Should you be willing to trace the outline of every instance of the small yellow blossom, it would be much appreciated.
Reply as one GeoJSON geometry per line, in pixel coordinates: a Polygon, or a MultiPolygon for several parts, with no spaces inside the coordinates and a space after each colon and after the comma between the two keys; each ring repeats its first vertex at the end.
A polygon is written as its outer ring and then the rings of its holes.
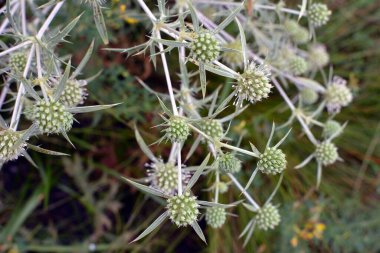
{"type": "Polygon", "coordinates": [[[119,10],[125,22],[127,22],[127,23],[132,25],[138,23],[138,20],[134,18],[132,18],[125,14],[127,7],[125,4],[121,4],[119,7],[119,10]]]}

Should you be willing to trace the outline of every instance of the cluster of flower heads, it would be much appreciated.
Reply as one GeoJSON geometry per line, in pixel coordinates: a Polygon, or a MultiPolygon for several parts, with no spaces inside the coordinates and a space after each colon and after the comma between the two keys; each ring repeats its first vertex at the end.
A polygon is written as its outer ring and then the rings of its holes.
{"type": "Polygon", "coordinates": [[[78,78],[91,56],[94,46],[94,41],[90,46],[77,68],[71,67],[71,61],[60,57],[57,52],[56,47],[61,43],[65,43],[68,35],[81,17],[76,18],[65,26],[61,32],[56,32],[55,28],[51,27],[51,23],[65,2],[60,2],[40,6],[37,12],[35,4],[27,2],[21,4],[16,0],[10,0],[8,5],[12,7],[13,22],[8,22],[8,15],[3,15],[6,19],[2,23],[0,34],[7,34],[13,38],[19,38],[12,44],[2,43],[1,62],[0,67],[4,82],[0,102],[0,112],[11,112],[5,116],[0,115],[0,169],[4,163],[23,156],[35,165],[33,161],[26,151],[29,149],[52,155],[66,155],[62,153],[49,150],[27,143],[30,138],[41,135],[61,134],[71,143],[67,134],[74,125],[74,114],[95,111],[108,108],[112,106],[78,106],[83,104],[88,95],[86,90],[87,80],[79,80],[78,78]],[[45,15],[51,15],[49,19],[41,18],[45,15]],[[20,15],[23,11],[28,15],[20,15]]]}
{"type": "Polygon", "coordinates": [[[316,29],[326,24],[329,20],[331,13],[327,6],[321,3],[310,3],[304,13],[298,13],[301,20],[282,5],[278,5],[275,12],[271,10],[271,6],[254,5],[253,9],[266,15],[238,15],[244,12],[245,5],[230,5],[226,2],[213,1],[210,5],[188,1],[181,1],[168,10],[162,1],[159,1],[159,16],[150,10],[143,0],[137,1],[153,25],[152,36],[145,44],[128,49],[113,49],[111,50],[130,54],[143,52],[149,47],[152,57],[160,57],[164,68],[169,94],[164,96],[149,89],[154,95],[158,96],[163,113],[163,135],[157,143],[165,139],[171,142],[171,151],[166,163],[155,157],[136,129],[136,138],[141,148],[152,162],[147,173],[146,186],[126,178],[127,182],[145,192],[166,199],[166,207],[164,213],[143,232],[136,240],[141,239],[167,219],[179,227],[191,225],[201,240],[206,240],[197,223],[205,206],[205,220],[210,227],[216,229],[222,227],[228,218],[226,209],[241,203],[223,204],[219,203],[219,195],[224,194],[234,186],[245,196],[244,206],[254,214],[240,236],[246,236],[245,244],[249,242],[255,228],[265,231],[276,228],[281,221],[280,212],[277,206],[272,203],[272,199],[279,187],[288,164],[286,153],[280,147],[290,131],[275,145],[270,145],[276,131],[292,124],[294,119],[298,120],[307,137],[315,147],[315,151],[301,164],[297,168],[303,167],[314,157],[318,164],[318,186],[320,181],[322,167],[332,164],[340,158],[333,140],[342,132],[344,126],[334,119],[337,112],[352,101],[352,93],[343,80],[337,77],[327,79],[324,68],[329,65],[330,58],[325,46],[317,42],[315,37],[316,29]],[[273,124],[272,131],[266,146],[261,153],[251,142],[251,150],[240,148],[240,141],[230,140],[229,133],[232,120],[255,103],[262,103],[278,91],[293,114],[290,119],[278,128],[273,124]],[[262,206],[250,195],[252,182],[259,172],[262,176],[281,177],[274,191],[262,206]],[[219,88],[209,94],[207,87],[209,72],[232,80],[229,94],[225,99],[219,99],[219,88]],[[167,60],[164,54],[174,50],[178,52],[180,74],[180,90],[173,89],[167,60]],[[200,177],[210,177],[212,182],[207,191],[213,193],[210,201],[201,200],[191,189],[200,177]],[[246,173],[244,159],[252,156],[257,162],[248,182],[243,187],[235,175],[241,173],[246,173]],[[209,154],[201,165],[189,166],[189,160],[193,157],[199,158],[197,150],[199,145],[204,145],[215,160],[209,164],[209,154]],[[234,22],[238,34],[230,34],[224,29],[228,26],[232,27],[234,22]],[[272,22],[277,19],[276,29],[266,29],[264,24],[272,22]],[[229,114],[225,112],[230,103],[235,105],[235,111],[229,114]],[[190,74],[188,67],[192,63],[199,71],[190,74]],[[175,14],[178,18],[178,22],[173,22],[166,17],[175,14]],[[328,120],[323,118],[324,107],[328,109],[328,120]],[[190,145],[185,159],[182,158],[186,145],[190,145]],[[313,128],[321,127],[318,138],[313,128]],[[324,84],[312,79],[316,76],[323,80],[324,84]],[[222,15],[209,15],[210,9],[222,15]],[[161,34],[165,34],[173,39],[162,39],[161,34]],[[295,91],[294,98],[289,97],[290,93],[295,91]],[[203,98],[196,95],[201,90],[203,98]],[[193,79],[199,75],[199,83],[193,79]],[[171,111],[168,107],[166,103],[171,103],[171,111]],[[309,27],[303,27],[307,20],[309,27]],[[155,47],[161,51],[158,56],[155,47]],[[256,27],[257,23],[263,24],[256,27]]]}

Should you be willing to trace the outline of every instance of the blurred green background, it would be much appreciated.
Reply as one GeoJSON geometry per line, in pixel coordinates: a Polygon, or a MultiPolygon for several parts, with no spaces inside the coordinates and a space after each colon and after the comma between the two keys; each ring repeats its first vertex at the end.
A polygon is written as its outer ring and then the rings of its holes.
{"type": "MultiPolygon", "coordinates": [[[[145,176],[144,164],[150,162],[137,147],[132,129],[134,121],[138,124],[147,143],[153,143],[160,134],[160,129],[150,127],[159,124],[157,99],[135,82],[134,76],[140,77],[155,90],[166,92],[165,80],[160,67],[155,71],[147,56],[142,55],[126,59],[125,55],[104,51],[92,20],[91,11],[86,11],[70,38],[73,43],[61,45],[62,54],[75,52],[74,63],[78,63],[93,38],[97,38],[98,49],[86,71],[85,76],[90,76],[103,69],[102,75],[88,86],[90,95],[87,104],[124,102],[113,110],[77,116],[79,121],[70,133],[70,137],[76,147],[75,151],[60,137],[44,137],[40,141],[44,143],[44,147],[69,153],[71,157],[64,159],[32,154],[40,169],[33,168],[23,159],[8,163],[0,172],[0,252],[88,252],[94,241],[99,252],[282,252],[380,252],[380,220],[380,51],[380,2],[367,0],[339,0],[327,2],[333,12],[332,20],[319,31],[319,41],[327,45],[335,73],[349,80],[349,86],[354,90],[355,98],[353,104],[342,111],[337,118],[340,122],[349,121],[348,126],[336,142],[345,161],[326,168],[320,190],[315,191],[316,169],[313,163],[299,171],[291,169],[314,149],[304,136],[291,135],[283,146],[289,158],[289,166],[282,185],[273,202],[281,204],[282,225],[271,233],[256,231],[253,238],[244,250],[238,236],[251,217],[242,206],[232,210],[240,218],[230,217],[224,229],[214,230],[206,227],[204,221],[200,223],[208,238],[208,244],[204,245],[190,229],[177,229],[168,222],[139,243],[129,244],[163,209],[161,205],[119,180],[119,175],[136,178],[145,176]]],[[[134,16],[136,6],[131,1],[112,1],[105,13],[112,47],[126,48],[144,42],[148,31],[143,22],[134,16]]],[[[278,109],[283,106],[281,97],[275,92],[272,100],[255,105],[254,113],[245,113],[239,117],[239,123],[232,126],[232,138],[244,133],[247,140],[254,140],[258,147],[264,147],[273,120],[279,123],[286,121],[289,112],[278,114],[278,109]]],[[[259,176],[253,185],[251,193],[257,198],[264,200],[269,195],[277,180],[259,176]]],[[[75,4],[65,4],[65,9],[55,21],[55,25],[63,24],[80,12],[75,4]]],[[[170,150],[169,145],[161,144],[152,146],[153,153],[166,157],[170,150]]],[[[238,177],[243,181],[247,180],[251,171],[248,159],[244,170],[238,177]]],[[[223,197],[222,201],[233,201],[240,194],[235,189],[223,197]]],[[[210,87],[222,84],[222,80],[216,79],[210,87]]],[[[203,146],[198,152],[202,156],[207,150],[203,146]]],[[[205,199],[208,192],[200,192],[205,199]]],[[[249,142],[242,144],[249,149],[249,142]]],[[[176,69],[171,69],[174,78],[176,69]]],[[[201,183],[208,184],[206,178],[201,183]]]]}

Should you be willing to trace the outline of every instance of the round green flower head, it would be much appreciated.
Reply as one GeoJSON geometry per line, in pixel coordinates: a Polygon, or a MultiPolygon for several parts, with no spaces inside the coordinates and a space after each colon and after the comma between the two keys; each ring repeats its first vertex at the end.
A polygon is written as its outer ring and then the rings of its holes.
{"type": "Polygon", "coordinates": [[[318,44],[310,46],[309,49],[309,58],[311,65],[312,65],[316,68],[322,68],[326,66],[329,63],[330,59],[329,55],[325,47],[325,46],[318,44]]]}
{"type": "Polygon", "coordinates": [[[225,47],[230,49],[237,50],[235,51],[224,51],[222,55],[223,60],[233,68],[241,67],[243,64],[244,59],[243,58],[241,41],[237,39],[238,40],[236,40],[225,45],[225,47]]]}
{"type": "Polygon", "coordinates": [[[178,227],[190,225],[196,222],[199,214],[199,209],[198,211],[199,206],[196,201],[196,197],[191,195],[189,192],[186,192],[182,195],[178,195],[170,197],[167,201],[167,208],[169,213],[169,217],[171,221],[177,225],[178,227]]]}
{"type": "Polygon", "coordinates": [[[31,113],[32,118],[34,122],[38,125],[39,130],[43,133],[48,133],[46,134],[55,133],[67,132],[71,129],[73,122],[73,115],[69,112],[67,112],[64,105],[59,102],[41,100],[36,103],[33,107],[31,113]]]}
{"type": "Polygon", "coordinates": [[[244,100],[248,100],[251,104],[262,100],[268,97],[270,92],[271,92],[272,86],[269,79],[270,73],[266,65],[257,65],[252,62],[248,67],[243,74],[241,74],[237,81],[237,83],[233,86],[236,90],[236,94],[237,98],[235,102],[236,105],[241,106],[244,100]]]}
{"type": "Polygon", "coordinates": [[[256,218],[256,223],[259,229],[264,230],[274,229],[274,228],[280,224],[281,218],[277,207],[276,207],[270,203],[268,203],[258,211],[256,218]]]}
{"type": "Polygon", "coordinates": [[[315,27],[319,27],[324,25],[328,22],[330,18],[331,12],[325,4],[319,3],[315,3],[311,5],[307,13],[308,15],[309,22],[315,27]]]}
{"type": "Polygon", "coordinates": [[[226,212],[224,208],[220,207],[211,207],[206,209],[206,213],[205,218],[207,224],[213,228],[219,228],[223,226],[226,220],[226,212]]]}
{"type": "Polygon", "coordinates": [[[339,131],[341,130],[341,124],[338,122],[334,120],[329,120],[325,123],[322,134],[323,138],[327,139],[329,138],[335,134],[339,131]]]}
{"type": "Polygon", "coordinates": [[[7,161],[13,160],[19,157],[22,151],[23,151],[26,144],[25,142],[18,143],[22,136],[21,132],[14,131],[10,129],[6,129],[8,130],[4,130],[0,131],[0,163],[4,163],[7,161]]]}
{"type": "Polygon", "coordinates": [[[307,105],[311,105],[318,101],[318,97],[319,99],[318,93],[314,90],[309,88],[305,88],[300,91],[300,96],[302,100],[303,103],[307,105]]]}
{"type": "Polygon", "coordinates": [[[228,190],[228,184],[224,182],[219,182],[218,185],[219,192],[222,194],[227,192],[228,190]]]}
{"type": "Polygon", "coordinates": [[[204,31],[197,34],[196,35],[190,46],[191,50],[192,58],[199,62],[201,62],[206,63],[211,62],[217,59],[220,53],[221,48],[219,42],[216,38],[212,33],[207,31],[204,31]]]}
{"type": "Polygon", "coordinates": [[[351,91],[346,85],[346,81],[343,79],[339,77],[334,77],[333,81],[332,82],[327,88],[326,92],[325,93],[325,98],[327,103],[327,107],[330,113],[331,112],[339,112],[341,108],[346,106],[351,103],[351,102],[353,98],[351,91]]]}
{"type": "Polygon", "coordinates": [[[329,165],[335,163],[335,161],[338,159],[338,155],[337,148],[333,143],[329,142],[321,142],[317,147],[315,152],[315,156],[318,162],[324,165],[329,165]]]}
{"type": "Polygon", "coordinates": [[[229,153],[222,154],[222,155],[218,157],[218,169],[223,173],[238,173],[241,169],[241,161],[235,157],[236,156],[232,153],[228,152],[229,153]]]}
{"type": "Polygon", "coordinates": [[[87,89],[85,88],[86,82],[87,81],[81,80],[69,80],[66,84],[65,88],[61,95],[59,99],[61,103],[68,107],[74,107],[80,104],[82,104],[87,96],[87,89]]]}
{"type": "Polygon", "coordinates": [[[175,165],[171,163],[157,163],[155,167],[154,180],[154,186],[159,189],[165,193],[169,195],[177,188],[177,169],[175,165]]]}
{"type": "Polygon", "coordinates": [[[267,147],[264,153],[260,154],[258,165],[259,170],[264,173],[274,175],[280,173],[284,170],[286,169],[286,165],[287,163],[285,154],[283,153],[281,149],[279,149],[272,147],[267,147]]]}
{"type": "Polygon", "coordinates": [[[217,120],[213,119],[205,119],[207,120],[203,120],[201,124],[201,131],[207,135],[208,136],[215,140],[220,140],[223,136],[223,127],[221,123],[217,120]]]}
{"type": "Polygon", "coordinates": [[[307,29],[299,25],[298,22],[294,21],[295,20],[287,19],[284,24],[285,28],[288,33],[290,37],[295,43],[302,44],[308,42],[309,38],[309,33],[307,29]]]}
{"type": "Polygon", "coordinates": [[[9,65],[12,72],[12,73],[17,74],[21,74],[23,73],[27,63],[27,56],[24,54],[26,53],[18,52],[20,53],[15,53],[10,55],[9,61],[9,65]]]}
{"type": "Polygon", "coordinates": [[[165,129],[166,135],[166,137],[172,141],[173,143],[175,142],[180,143],[186,141],[186,140],[190,134],[190,129],[188,125],[185,120],[179,117],[174,116],[169,119],[167,125],[169,126],[165,129]]]}
{"type": "Polygon", "coordinates": [[[289,68],[290,72],[294,74],[295,75],[300,75],[305,73],[308,69],[308,65],[306,61],[302,57],[296,56],[294,56],[290,58],[289,63],[289,68]]]}

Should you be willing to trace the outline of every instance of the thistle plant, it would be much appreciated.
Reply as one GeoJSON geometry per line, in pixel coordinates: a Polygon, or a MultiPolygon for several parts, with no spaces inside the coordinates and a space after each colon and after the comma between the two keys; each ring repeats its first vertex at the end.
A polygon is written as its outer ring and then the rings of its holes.
{"type": "MultiPolygon", "coordinates": [[[[353,95],[343,79],[335,78],[330,70],[328,79],[324,69],[329,63],[324,51],[313,47],[318,43],[315,29],[327,23],[331,14],[326,5],[303,0],[300,10],[286,8],[283,4],[276,5],[267,0],[252,4],[252,10],[260,15],[250,15],[245,2],[197,0],[193,1],[181,0],[172,5],[163,0],[151,3],[158,8],[153,10],[147,1],[137,0],[139,8],[147,18],[146,24],[151,30],[144,43],[128,48],[107,48],[106,50],[132,55],[148,53],[154,67],[162,65],[168,94],[156,92],[138,78],[139,83],[159,100],[162,133],[152,145],[167,145],[171,152],[154,155],[140,134],[139,126],[135,126],[135,136],[140,147],[151,162],[146,165],[146,177],[138,180],[123,178],[127,183],[151,196],[162,205],[162,214],[143,231],[134,241],[142,239],[168,219],[179,229],[190,226],[202,240],[206,239],[198,223],[204,216],[208,225],[213,228],[222,227],[228,217],[225,209],[242,204],[253,214],[240,235],[245,237],[244,246],[250,241],[256,227],[263,231],[275,229],[281,221],[279,207],[271,203],[288,168],[287,150],[280,147],[290,133],[282,134],[281,129],[300,123],[302,136],[308,139],[315,148],[312,154],[296,168],[302,168],[314,158],[317,163],[317,186],[321,183],[322,167],[332,164],[340,158],[333,140],[343,131],[344,125],[334,132],[326,131],[319,140],[317,135],[324,127],[325,107],[332,118],[352,101],[353,95]],[[241,134],[239,140],[234,140],[229,128],[243,111],[255,114],[255,103],[267,103],[272,96],[282,96],[285,106],[279,106],[292,111],[289,119],[276,128],[274,122],[265,147],[256,147],[251,139],[249,148],[240,146],[245,136],[241,134]],[[261,190],[252,186],[259,171],[262,177],[279,177],[278,183],[268,198],[261,200],[253,198],[252,192],[261,190]],[[229,203],[220,203],[219,196],[236,188],[245,198],[229,203]],[[222,96],[221,87],[212,90],[206,85],[215,75],[226,81],[223,88],[227,94],[222,96]],[[211,20],[206,14],[205,3],[220,12],[220,19],[211,20]],[[179,73],[173,73],[176,66],[169,66],[168,55],[179,55],[175,62],[179,73]],[[210,193],[206,200],[195,187],[195,183],[210,193]],[[239,173],[250,174],[249,182],[242,182],[239,173]],[[278,135],[283,136],[274,146],[272,142],[278,135]],[[300,22],[309,22],[309,30],[303,27],[300,22]],[[311,48],[309,53],[303,48],[311,48]]],[[[68,140],[67,133],[73,125],[75,114],[108,108],[112,106],[80,106],[88,95],[84,87],[89,82],[79,77],[93,50],[93,43],[81,62],[70,76],[71,63],[58,55],[57,45],[63,42],[80,18],[75,19],[53,36],[45,36],[52,21],[65,2],[61,1],[51,1],[40,9],[52,10],[43,23],[37,20],[35,29],[29,31],[25,19],[15,23],[11,15],[11,6],[19,0],[9,0],[7,4],[8,31],[23,38],[0,53],[14,63],[5,67],[8,77],[6,85],[14,81],[18,83],[19,87],[9,128],[6,120],[0,117],[3,130],[1,137],[6,144],[1,147],[1,160],[11,160],[20,155],[28,156],[24,149],[33,147],[26,143],[31,136],[45,134],[61,134],[68,140]],[[30,128],[19,133],[18,127],[24,101],[29,101],[31,109],[26,112],[32,121],[30,128]]],[[[109,43],[101,8],[107,3],[102,0],[84,0],[83,4],[92,7],[96,26],[104,43],[109,43]]]]}
{"type": "MultiPolygon", "coordinates": [[[[207,224],[213,228],[219,228],[225,223],[226,215],[225,208],[241,204],[239,201],[228,204],[219,204],[219,195],[225,193],[235,186],[244,196],[244,205],[254,213],[252,219],[243,231],[241,236],[246,236],[245,245],[251,239],[256,226],[263,231],[276,228],[281,219],[278,207],[271,204],[288,165],[286,150],[279,147],[289,135],[290,129],[276,145],[271,145],[272,139],[276,138],[275,133],[291,125],[295,119],[300,123],[302,131],[315,147],[315,151],[308,160],[315,157],[318,164],[318,185],[322,167],[333,162],[335,148],[330,148],[336,133],[327,137],[325,133],[319,142],[315,134],[322,132],[315,127],[323,129],[325,124],[321,123],[319,118],[325,114],[323,108],[338,104],[336,94],[328,87],[334,84],[327,79],[323,67],[329,64],[329,58],[322,44],[317,44],[315,28],[327,23],[331,13],[325,5],[304,1],[301,10],[293,10],[281,5],[276,6],[267,1],[252,4],[252,9],[262,15],[247,15],[245,2],[213,1],[178,1],[172,6],[161,0],[157,1],[158,10],[151,10],[148,2],[136,0],[149,21],[151,29],[146,42],[131,48],[108,48],[109,51],[124,53],[129,55],[145,53],[149,50],[150,57],[155,67],[160,63],[163,67],[168,94],[157,93],[142,81],[138,80],[142,86],[158,98],[162,113],[164,136],[153,144],[157,145],[164,139],[170,140],[170,155],[163,159],[153,155],[136,128],[136,138],[141,148],[155,166],[148,166],[148,176],[142,184],[135,180],[124,179],[131,185],[151,195],[165,199],[162,209],[164,213],[133,241],[140,240],[169,218],[178,228],[190,225],[201,239],[206,240],[197,223],[202,216],[203,207],[207,207],[205,217],[207,224]],[[230,139],[230,126],[243,111],[248,111],[259,102],[264,103],[271,98],[272,94],[281,96],[292,114],[288,121],[276,128],[274,123],[266,146],[262,152],[251,141],[249,149],[239,147],[244,136],[237,140],[230,139]],[[261,206],[251,195],[253,182],[259,171],[266,177],[280,177],[279,182],[271,194],[261,206]],[[211,74],[230,80],[230,93],[222,97],[219,88],[211,91],[207,86],[211,74]],[[207,201],[200,200],[199,193],[191,190],[195,183],[201,184],[203,177],[210,179],[211,183],[206,189],[213,196],[207,201]],[[201,144],[206,146],[210,154],[206,157],[200,165],[189,164],[189,160],[201,144]],[[178,54],[179,73],[173,73],[167,57],[173,51],[178,54]],[[255,159],[256,169],[247,172],[245,163],[246,158],[255,159]],[[251,176],[248,182],[240,182],[234,175],[248,172],[251,176]],[[219,10],[221,18],[210,19],[209,9],[219,10]],[[308,30],[299,23],[297,19],[307,19],[310,25],[308,30]],[[257,22],[271,26],[281,27],[281,29],[265,29],[265,25],[256,26],[257,22]],[[171,168],[166,170],[165,179],[156,179],[162,175],[159,168],[171,168]],[[173,77],[178,76],[179,87],[173,87],[173,77]],[[221,174],[229,176],[230,182],[221,181],[221,174]],[[309,52],[297,46],[308,43],[309,52]],[[177,174],[176,187],[173,183],[175,166],[177,174]],[[192,74],[188,68],[195,65],[196,72],[192,74]],[[324,83],[314,80],[316,76],[321,77],[324,83]],[[233,108],[233,112],[227,113],[226,107],[233,108]],[[230,27],[231,34],[225,30],[226,26],[230,27]],[[209,165],[210,155],[214,161],[209,165]]],[[[340,107],[348,105],[339,98],[340,107]]],[[[337,152],[334,161],[339,158],[337,152]]]]}
{"type": "Polygon", "coordinates": [[[62,153],[44,149],[26,142],[36,136],[55,134],[61,134],[72,145],[67,134],[73,126],[75,114],[95,111],[112,107],[113,105],[84,106],[78,107],[78,105],[83,103],[87,95],[85,87],[87,80],[77,80],[90,58],[94,47],[93,41],[82,60],[76,68],[71,65],[71,60],[60,56],[57,47],[61,44],[66,42],[67,37],[71,31],[80,20],[80,16],[75,18],[60,30],[50,27],[52,22],[64,4],[62,1],[51,1],[37,9],[34,4],[26,1],[8,0],[2,10],[6,13],[2,22],[0,34],[15,39],[6,41],[10,44],[2,43],[2,50],[0,54],[2,61],[7,63],[1,69],[4,81],[1,95],[0,108],[11,112],[10,118],[0,116],[1,140],[0,149],[1,153],[0,165],[23,156],[36,166],[27,151],[32,150],[51,155],[66,155],[62,153]],[[13,103],[5,103],[6,97],[13,97],[13,103]],[[28,120],[24,121],[22,115],[26,115],[28,120]],[[12,91],[16,89],[16,96],[12,91]],[[6,104],[7,108],[2,107],[6,104]]]}

